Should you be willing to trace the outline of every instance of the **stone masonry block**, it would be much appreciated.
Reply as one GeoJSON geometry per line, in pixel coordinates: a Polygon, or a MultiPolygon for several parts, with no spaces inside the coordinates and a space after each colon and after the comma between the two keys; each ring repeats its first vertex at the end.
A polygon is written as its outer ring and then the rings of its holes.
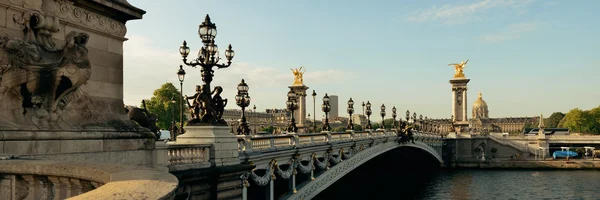
{"type": "Polygon", "coordinates": [[[92,71],[91,76],[89,80],[105,82],[108,82],[108,67],[105,67],[100,65],[96,65],[92,63],[91,69],[92,71]]]}
{"type": "Polygon", "coordinates": [[[98,152],[102,151],[102,140],[61,140],[61,153],[77,153],[82,152],[80,153],[91,152],[98,152]]]}
{"type": "Polygon", "coordinates": [[[123,55],[123,41],[118,39],[108,37],[108,51],[114,53],[123,55]]]}
{"type": "Polygon", "coordinates": [[[41,154],[60,154],[61,152],[60,146],[61,148],[60,140],[47,140],[45,141],[33,141],[31,142],[35,142],[34,153],[38,155],[41,154]]]}
{"type": "Polygon", "coordinates": [[[4,153],[8,155],[29,155],[33,154],[35,146],[35,142],[33,141],[4,141],[4,153]]]}
{"type": "Polygon", "coordinates": [[[89,94],[88,95],[96,97],[101,97],[118,99],[122,99],[123,97],[123,85],[121,84],[113,84],[104,82],[89,80],[87,84],[86,84],[80,87],[89,94]]]}
{"type": "MultiPolygon", "coordinates": [[[[98,33],[87,31],[70,25],[66,25],[65,30],[65,34],[67,34],[71,32],[71,31],[88,33],[87,34],[89,35],[89,39],[87,45],[88,49],[92,48],[106,51],[108,48],[108,41],[106,36],[98,34],[98,33]]],[[[90,60],[94,57],[90,50],[89,56],[90,54],[90,60]]]]}
{"type": "Polygon", "coordinates": [[[107,82],[110,83],[119,84],[123,84],[123,73],[122,69],[112,68],[107,68],[107,82]]]}
{"type": "Polygon", "coordinates": [[[6,27],[7,21],[7,8],[5,7],[0,7],[0,27],[6,27]]]}
{"type": "Polygon", "coordinates": [[[133,150],[137,150],[142,148],[143,146],[143,141],[140,140],[142,139],[109,139],[103,141],[103,151],[114,151],[133,150]]]}
{"type": "Polygon", "coordinates": [[[121,54],[113,53],[106,50],[99,49],[91,47],[89,47],[88,50],[90,63],[94,64],[95,65],[100,65],[106,67],[122,70],[123,68],[123,55],[121,54]]]}

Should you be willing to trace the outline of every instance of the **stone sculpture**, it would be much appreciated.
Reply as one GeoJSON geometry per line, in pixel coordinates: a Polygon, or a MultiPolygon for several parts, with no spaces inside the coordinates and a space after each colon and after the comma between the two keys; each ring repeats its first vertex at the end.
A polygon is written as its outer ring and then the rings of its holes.
{"type": "Polygon", "coordinates": [[[25,12],[22,16],[13,15],[13,20],[24,29],[24,39],[11,39],[5,36],[0,38],[0,118],[4,119],[0,123],[0,127],[13,127],[32,126],[41,129],[50,129],[64,127],[69,127],[86,123],[94,123],[94,115],[91,111],[91,101],[80,87],[87,82],[91,75],[91,67],[86,46],[89,36],[85,33],[71,32],[66,35],[64,45],[58,48],[51,36],[60,29],[58,17],[45,15],[38,11],[25,12]]]}
{"type": "Polygon", "coordinates": [[[305,71],[305,69],[303,70],[303,66],[299,67],[301,68],[291,69],[293,73],[294,77],[294,81],[293,85],[303,85],[303,75],[305,71]],[[301,71],[302,69],[303,71],[301,71]]]}
{"type": "Polygon", "coordinates": [[[142,100],[142,102],[143,108],[131,108],[133,109],[127,111],[128,116],[131,120],[136,122],[141,126],[145,128],[147,128],[152,132],[153,132],[158,139],[161,135],[160,130],[156,125],[156,123],[158,119],[156,115],[149,112],[148,111],[144,100],[142,100]]]}
{"type": "Polygon", "coordinates": [[[467,63],[470,60],[465,60],[467,61],[463,61],[459,64],[455,63],[449,64],[449,66],[453,66],[455,69],[455,73],[454,78],[464,78],[465,76],[463,72],[464,68],[465,68],[467,63]]]}
{"type": "Polygon", "coordinates": [[[196,90],[196,94],[190,97],[185,96],[189,107],[192,113],[192,119],[188,121],[188,125],[227,125],[226,121],[222,119],[222,115],[225,107],[228,101],[220,96],[223,88],[217,85],[212,93],[209,87],[205,84],[201,86],[197,86],[196,90]],[[192,104],[189,103],[189,100],[193,100],[192,104]],[[213,98],[210,96],[214,94],[213,98]]]}

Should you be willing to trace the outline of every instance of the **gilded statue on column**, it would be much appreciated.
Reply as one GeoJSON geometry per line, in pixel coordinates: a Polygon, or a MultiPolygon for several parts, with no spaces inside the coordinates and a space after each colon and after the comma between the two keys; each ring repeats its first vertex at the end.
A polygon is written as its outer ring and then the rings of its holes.
{"type": "Polygon", "coordinates": [[[302,65],[300,68],[292,69],[291,69],[293,73],[294,77],[294,81],[293,85],[303,85],[303,75],[305,71],[305,68],[304,70],[302,65]]]}
{"type": "Polygon", "coordinates": [[[463,71],[466,66],[466,65],[469,60],[467,59],[466,61],[462,61],[460,64],[456,63],[449,64],[449,66],[453,66],[455,70],[455,73],[454,78],[465,78],[463,71]]]}

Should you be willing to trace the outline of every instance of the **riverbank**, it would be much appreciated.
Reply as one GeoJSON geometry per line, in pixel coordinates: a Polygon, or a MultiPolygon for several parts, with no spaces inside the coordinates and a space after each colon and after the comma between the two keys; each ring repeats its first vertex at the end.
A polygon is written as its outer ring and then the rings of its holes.
{"type": "Polygon", "coordinates": [[[569,169],[581,170],[583,169],[596,170],[600,170],[600,160],[592,160],[574,159],[569,160],[503,160],[481,161],[461,161],[457,163],[452,163],[451,169],[452,168],[483,169],[562,169],[560,170],[569,169]]]}

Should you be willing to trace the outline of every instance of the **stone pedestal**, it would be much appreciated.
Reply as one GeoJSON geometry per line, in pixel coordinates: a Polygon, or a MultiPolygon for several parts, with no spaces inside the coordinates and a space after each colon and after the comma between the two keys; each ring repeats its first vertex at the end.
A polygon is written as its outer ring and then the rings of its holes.
{"type": "Polygon", "coordinates": [[[302,84],[303,85],[295,85],[289,86],[290,89],[295,92],[298,96],[298,109],[294,111],[294,118],[295,118],[299,133],[305,133],[304,129],[307,124],[305,124],[307,114],[306,111],[306,90],[310,88],[306,86],[302,84]]]}
{"type": "Polygon", "coordinates": [[[210,159],[212,166],[226,166],[239,164],[238,155],[239,154],[238,147],[237,137],[230,132],[231,128],[228,126],[185,126],[186,133],[178,136],[177,137],[176,141],[167,143],[170,144],[211,144],[210,159]]]}
{"type": "Polygon", "coordinates": [[[452,87],[452,116],[454,116],[454,127],[457,128],[457,132],[464,132],[468,129],[469,124],[467,116],[467,83],[471,80],[464,78],[456,78],[449,81],[452,87]]]}

